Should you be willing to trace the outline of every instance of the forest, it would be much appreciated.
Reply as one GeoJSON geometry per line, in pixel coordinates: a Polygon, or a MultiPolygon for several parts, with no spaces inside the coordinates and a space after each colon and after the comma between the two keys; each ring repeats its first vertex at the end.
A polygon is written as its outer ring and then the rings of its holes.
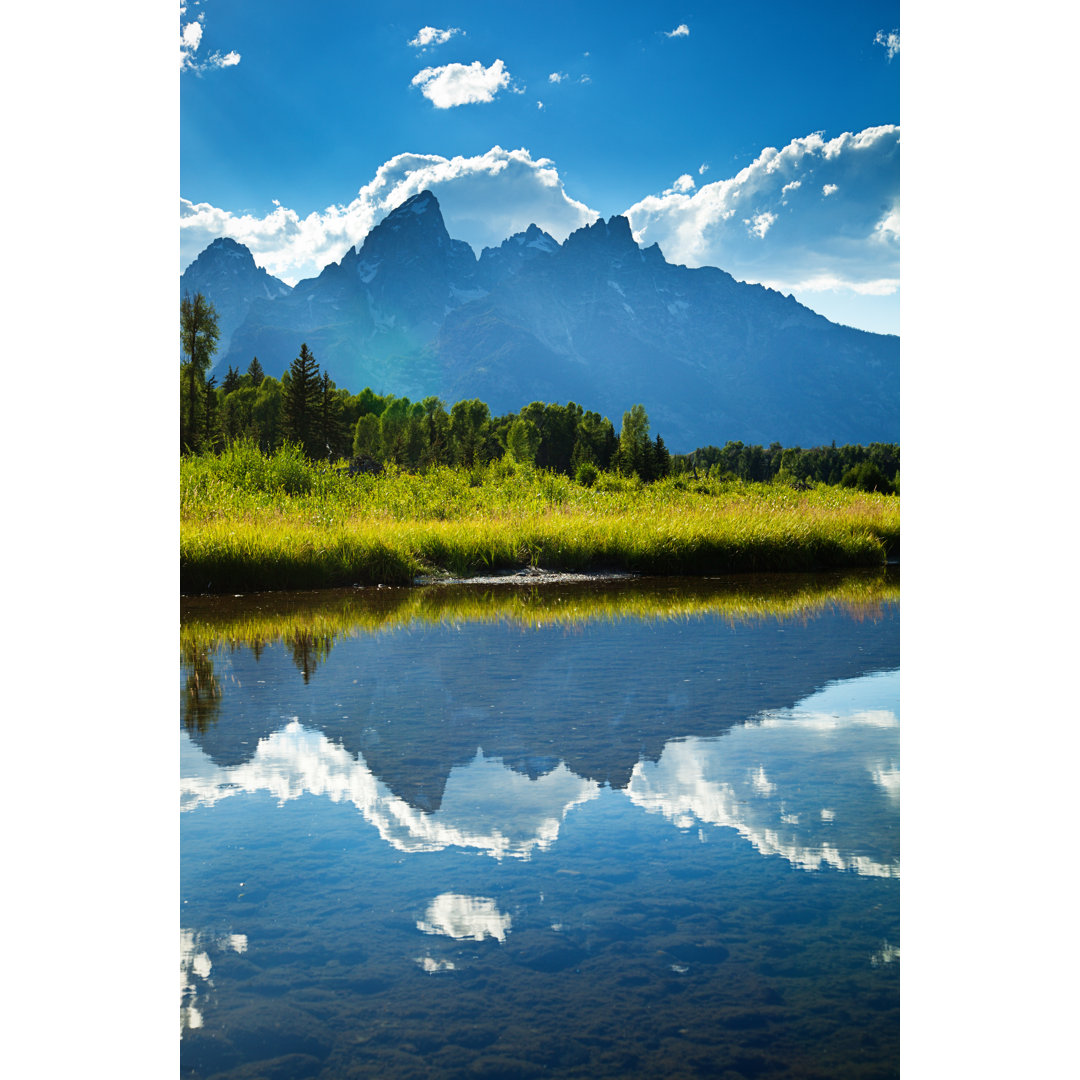
{"type": "Polygon", "coordinates": [[[673,475],[753,482],[787,481],[797,486],[819,483],[887,494],[899,494],[899,445],[882,443],[807,448],[751,445],[736,441],[702,447],[687,454],[671,454],[659,433],[652,437],[645,405],[637,404],[624,414],[618,434],[611,420],[574,403],[531,402],[516,413],[494,416],[480,399],[459,400],[450,407],[435,395],[416,401],[366,388],[356,394],[337,386],[304,343],[287,371],[278,378],[265,372],[256,356],[243,373],[230,366],[219,385],[216,376],[207,376],[218,341],[217,315],[212,304],[200,293],[181,301],[180,429],[182,454],[220,453],[238,442],[251,442],[268,455],[291,443],[312,461],[348,461],[353,471],[377,472],[388,466],[420,473],[437,466],[479,467],[505,459],[566,475],[588,486],[604,471],[652,482],[673,475]]]}

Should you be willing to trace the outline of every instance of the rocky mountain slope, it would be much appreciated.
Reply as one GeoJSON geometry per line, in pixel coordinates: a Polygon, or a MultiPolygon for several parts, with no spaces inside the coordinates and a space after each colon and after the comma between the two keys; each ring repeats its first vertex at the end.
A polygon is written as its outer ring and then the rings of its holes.
{"type": "Polygon", "coordinates": [[[533,400],[576,402],[610,417],[618,429],[623,412],[639,401],[671,449],[681,451],[729,440],[803,446],[899,440],[899,338],[835,325],[788,296],[737,281],[719,268],[672,266],[656,245],[640,249],[621,215],[575,231],[561,244],[534,225],[476,257],[467,243],[449,238],[435,195],[425,190],[393,211],[338,263],[291,289],[269,277],[210,275],[208,268],[226,256],[238,264],[246,248],[227,240],[216,240],[185,273],[182,284],[205,259],[201,290],[232,316],[244,308],[233,296],[250,285],[245,315],[230,331],[217,363],[245,368],[255,354],[269,373],[285,371],[304,341],[337,384],[356,392],[365,387],[415,398],[436,393],[449,404],[466,397],[481,397],[496,414],[516,410],[533,400]]]}

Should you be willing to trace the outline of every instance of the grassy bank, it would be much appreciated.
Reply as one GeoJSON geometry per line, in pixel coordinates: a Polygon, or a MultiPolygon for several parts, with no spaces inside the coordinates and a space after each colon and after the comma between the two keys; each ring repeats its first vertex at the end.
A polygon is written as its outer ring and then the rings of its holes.
{"type": "Polygon", "coordinates": [[[249,447],[238,447],[223,455],[185,458],[181,463],[181,590],[187,593],[322,588],[355,584],[403,584],[423,575],[471,576],[532,566],[561,571],[622,570],[642,573],[695,575],[759,571],[791,571],[880,565],[899,545],[899,499],[822,486],[800,492],[787,485],[670,478],[651,484],[603,473],[590,488],[559,475],[501,462],[475,470],[438,468],[421,475],[398,473],[351,477],[329,464],[309,462],[287,449],[270,458],[249,447]]]}

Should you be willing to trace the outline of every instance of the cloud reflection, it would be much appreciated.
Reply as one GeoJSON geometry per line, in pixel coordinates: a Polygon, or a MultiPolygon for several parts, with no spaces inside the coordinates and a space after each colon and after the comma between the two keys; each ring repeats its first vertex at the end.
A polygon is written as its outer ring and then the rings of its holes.
{"type": "Polygon", "coordinates": [[[327,796],[334,802],[351,801],[389,844],[405,852],[436,851],[452,846],[475,849],[496,858],[530,858],[533,852],[547,850],[555,842],[565,815],[575,806],[598,796],[599,783],[579,777],[563,764],[534,780],[479,752],[471,762],[451,769],[438,811],[428,812],[414,807],[393,792],[371,772],[361,755],[353,756],[345,748],[295,721],[260,742],[251,760],[231,768],[219,767],[182,731],[181,735],[181,811],[208,806],[237,793],[269,792],[282,803],[307,793],[327,796]]]}
{"type": "Polygon", "coordinates": [[[767,713],[719,738],[690,738],[667,744],[658,762],[638,762],[625,793],[631,801],[649,812],[661,814],[683,829],[700,822],[734,829],[763,854],[781,856],[800,869],[815,870],[832,867],[874,877],[899,877],[897,818],[900,786],[898,697],[898,672],[835,684],[791,709],[767,713]]]}
{"type": "Polygon", "coordinates": [[[428,934],[442,934],[456,939],[481,941],[488,936],[502,942],[511,928],[511,915],[501,913],[492,899],[445,892],[434,898],[427,909],[426,919],[417,921],[417,928],[428,934]]]}
{"type": "Polygon", "coordinates": [[[202,1012],[196,1003],[200,993],[210,985],[212,962],[209,954],[211,949],[222,951],[229,950],[240,954],[247,950],[247,937],[243,934],[215,935],[181,927],[180,936],[180,1019],[181,1037],[185,1029],[197,1029],[203,1026],[202,1012]]]}

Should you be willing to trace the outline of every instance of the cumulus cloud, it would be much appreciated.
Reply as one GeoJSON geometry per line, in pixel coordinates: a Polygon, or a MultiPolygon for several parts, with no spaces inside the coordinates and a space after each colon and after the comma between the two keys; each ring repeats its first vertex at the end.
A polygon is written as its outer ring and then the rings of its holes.
{"type": "Polygon", "coordinates": [[[876,33],[874,41],[886,49],[888,61],[890,61],[900,52],[900,33],[898,29],[887,33],[883,30],[880,30],[876,33]]]}
{"type": "Polygon", "coordinates": [[[670,189],[664,194],[675,192],[678,193],[686,193],[694,189],[696,183],[689,174],[684,174],[677,178],[670,189]]]}
{"type": "Polygon", "coordinates": [[[567,195],[553,161],[545,158],[533,159],[527,149],[505,150],[496,146],[480,156],[447,158],[436,155],[400,154],[384,163],[350,203],[303,215],[276,202],[273,211],[263,216],[235,213],[207,204],[181,199],[181,272],[215,238],[227,235],[249,247],[258,265],[290,284],[318,274],[328,263],[339,261],[352,245],[360,244],[371,228],[395,207],[426,188],[436,193],[450,236],[469,242],[477,253],[534,223],[561,242],[570,232],[599,218],[597,212],[567,195]]]}
{"type": "Polygon", "coordinates": [[[894,294],[899,286],[899,126],[888,125],[826,139],[821,132],[795,139],[781,149],[766,147],[755,160],[730,178],[708,183],[689,193],[671,189],[658,196],[646,197],[625,211],[638,242],[646,245],[657,241],[669,261],[690,266],[715,265],[743,280],[760,283],[797,296],[833,290],[863,297],[894,294]],[[787,196],[804,184],[831,191],[831,198],[788,201],[787,196]]]}
{"type": "Polygon", "coordinates": [[[682,37],[688,37],[690,33],[688,26],[685,24],[681,24],[671,31],[665,32],[665,36],[669,38],[682,37]]]}
{"type": "MultiPolygon", "coordinates": [[[[205,20],[205,13],[200,13],[195,20],[180,23],[179,64],[181,73],[189,71],[198,75],[205,71],[235,66],[240,63],[241,57],[239,53],[231,51],[223,55],[216,50],[204,59],[199,60],[197,54],[203,39],[205,20]]],[[[179,8],[180,18],[184,19],[187,13],[186,3],[181,3],[179,8]]]]}
{"type": "Polygon", "coordinates": [[[455,35],[464,33],[461,29],[452,27],[441,29],[429,26],[425,26],[418,31],[416,37],[409,41],[408,45],[418,49],[424,49],[446,43],[455,35]]]}
{"type": "Polygon", "coordinates": [[[467,104],[491,102],[499,91],[510,86],[511,78],[501,59],[496,59],[487,69],[479,60],[467,65],[456,63],[423,69],[411,80],[411,85],[420,87],[421,91],[437,108],[444,109],[467,104]]]}
{"type": "Polygon", "coordinates": [[[549,82],[557,84],[561,82],[568,77],[566,73],[554,72],[548,75],[549,82]]]}
{"type": "Polygon", "coordinates": [[[838,189],[838,185],[834,184],[825,184],[822,188],[822,195],[827,197],[835,193],[838,189]]]}
{"type": "Polygon", "coordinates": [[[698,170],[699,175],[704,175],[708,171],[709,167],[708,163],[703,163],[698,170]]]}
{"type": "Polygon", "coordinates": [[[771,227],[777,219],[777,214],[769,212],[763,212],[755,215],[752,219],[744,219],[744,224],[748,225],[750,234],[763,239],[771,227]]]}

